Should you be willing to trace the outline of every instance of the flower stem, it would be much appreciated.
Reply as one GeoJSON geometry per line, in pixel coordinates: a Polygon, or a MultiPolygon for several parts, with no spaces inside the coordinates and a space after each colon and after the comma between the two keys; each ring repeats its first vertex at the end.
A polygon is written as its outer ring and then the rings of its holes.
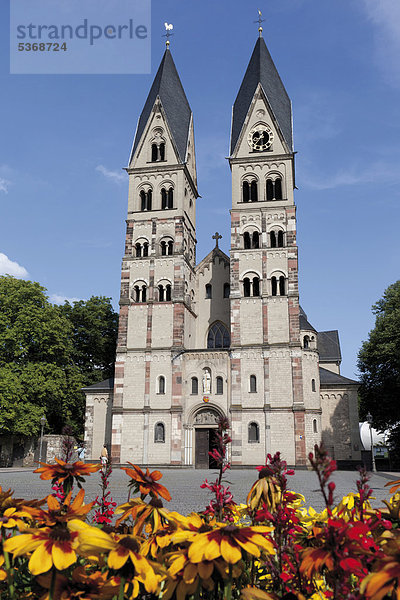
{"type": "Polygon", "coordinates": [[[12,570],[11,569],[9,553],[5,551],[3,552],[7,576],[8,586],[9,590],[9,594],[10,600],[14,600],[16,598],[15,593],[15,589],[12,570]]]}
{"type": "Polygon", "coordinates": [[[225,584],[224,589],[224,600],[232,600],[232,566],[230,563],[229,568],[229,576],[228,580],[225,584]]]}
{"type": "Polygon", "coordinates": [[[54,592],[56,579],[56,569],[53,569],[51,579],[49,594],[48,600],[53,600],[54,596],[54,592]]]}
{"type": "Polygon", "coordinates": [[[119,592],[118,596],[118,600],[124,600],[124,595],[125,581],[125,577],[121,577],[120,582],[119,592]]]}

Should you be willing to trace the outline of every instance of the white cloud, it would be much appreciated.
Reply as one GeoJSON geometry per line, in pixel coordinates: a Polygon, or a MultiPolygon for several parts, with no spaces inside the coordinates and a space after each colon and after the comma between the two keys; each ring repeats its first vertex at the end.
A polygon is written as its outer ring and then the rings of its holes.
{"type": "Polygon", "coordinates": [[[28,275],[28,271],[24,267],[20,265],[16,262],[9,259],[4,253],[0,253],[0,275],[11,275],[18,278],[26,278],[28,275]]]}
{"type": "Polygon", "coordinates": [[[11,184],[12,183],[8,180],[2,177],[0,177],[0,192],[8,193],[8,189],[11,184]]]}
{"type": "Polygon", "coordinates": [[[400,87],[400,63],[399,59],[400,51],[400,4],[399,0],[363,0],[363,5],[370,21],[376,26],[374,34],[375,56],[376,63],[382,72],[387,82],[393,86],[400,87]]]}
{"type": "Polygon", "coordinates": [[[50,302],[60,305],[65,303],[67,301],[71,304],[75,302],[80,300],[80,298],[72,297],[67,297],[61,294],[51,294],[49,298],[50,302]]]}
{"type": "Polygon", "coordinates": [[[115,183],[119,184],[125,181],[126,181],[126,174],[115,171],[112,171],[108,169],[102,165],[98,165],[95,170],[99,172],[108,179],[114,182],[115,183]]]}
{"type": "Polygon", "coordinates": [[[347,170],[339,170],[337,173],[326,176],[327,177],[310,175],[306,169],[299,169],[299,185],[316,190],[321,190],[332,189],[343,186],[348,186],[372,183],[379,183],[391,184],[400,183],[400,173],[397,164],[392,165],[382,161],[374,163],[367,168],[369,169],[353,167],[347,170]]]}

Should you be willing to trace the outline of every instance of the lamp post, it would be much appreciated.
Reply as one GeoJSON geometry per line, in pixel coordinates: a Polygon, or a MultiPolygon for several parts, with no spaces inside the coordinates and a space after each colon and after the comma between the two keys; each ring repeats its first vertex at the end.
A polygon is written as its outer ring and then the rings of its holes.
{"type": "Polygon", "coordinates": [[[42,460],[42,454],[43,436],[44,426],[46,422],[46,417],[44,416],[42,416],[40,420],[41,426],[40,446],[39,451],[39,462],[43,461],[42,460]]]}
{"type": "Polygon", "coordinates": [[[373,436],[372,431],[372,416],[370,412],[369,412],[366,417],[369,424],[370,434],[371,447],[372,465],[372,470],[375,474],[376,470],[377,472],[374,452],[373,436]]]}

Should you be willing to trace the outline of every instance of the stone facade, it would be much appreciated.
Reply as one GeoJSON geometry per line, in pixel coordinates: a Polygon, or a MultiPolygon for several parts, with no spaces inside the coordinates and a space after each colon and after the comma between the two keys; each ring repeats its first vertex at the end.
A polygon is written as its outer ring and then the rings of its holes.
{"type": "Polygon", "coordinates": [[[125,246],[121,275],[120,320],[114,381],[86,388],[86,443],[89,458],[97,458],[104,442],[110,446],[114,462],[147,465],[208,466],[208,450],[212,448],[212,433],[218,417],[225,414],[231,422],[232,447],[230,459],[234,467],[263,464],[266,454],[280,450],[290,465],[305,466],[307,454],[323,438],[338,461],[360,461],[356,382],[342,377],[339,370],[341,357],[337,332],[315,332],[299,304],[294,165],[291,130],[291,105],[262,37],[258,40],[233,109],[230,164],[232,175],[231,243],[230,258],[218,248],[219,235],[215,234],[216,247],[196,265],[196,217],[197,181],[192,114],[168,48],[165,53],[141,115],[127,171],[130,177],[125,246]]]}

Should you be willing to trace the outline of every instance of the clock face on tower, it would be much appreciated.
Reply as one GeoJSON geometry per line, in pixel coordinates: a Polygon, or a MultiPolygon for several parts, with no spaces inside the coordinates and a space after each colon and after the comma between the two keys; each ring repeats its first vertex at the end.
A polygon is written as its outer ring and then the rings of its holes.
{"type": "Polygon", "coordinates": [[[248,135],[248,143],[251,149],[255,151],[264,151],[268,149],[272,144],[273,140],[273,133],[271,129],[267,124],[261,124],[256,126],[251,129],[248,135]]]}

